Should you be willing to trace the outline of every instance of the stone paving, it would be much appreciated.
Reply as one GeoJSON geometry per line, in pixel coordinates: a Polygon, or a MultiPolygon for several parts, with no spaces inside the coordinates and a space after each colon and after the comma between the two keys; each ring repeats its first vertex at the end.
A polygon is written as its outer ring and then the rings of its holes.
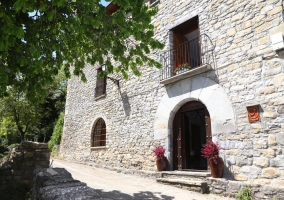
{"type": "Polygon", "coordinates": [[[229,200],[232,198],[221,197],[216,195],[210,194],[201,194],[194,192],[185,190],[171,186],[158,183],[153,179],[144,178],[136,177],[136,176],[119,173],[105,169],[97,168],[91,166],[74,163],[68,161],[60,160],[53,160],[53,167],[65,168],[69,172],[72,174],[73,178],[81,181],[86,183],[89,187],[93,188],[100,194],[102,199],[121,200],[128,200],[132,199],[137,200],[174,200],[216,200],[221,198],[223,200],[229,200]]]}

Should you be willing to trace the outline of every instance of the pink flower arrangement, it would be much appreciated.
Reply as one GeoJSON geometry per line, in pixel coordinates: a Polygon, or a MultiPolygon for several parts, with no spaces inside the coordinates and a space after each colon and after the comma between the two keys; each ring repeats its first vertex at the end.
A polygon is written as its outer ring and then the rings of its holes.
{"type": "Polygon", "coordinates": [[[185,64],[179,64],[175,67],[174,72],[175,74],[178,70],[185,69],[189,69],[192,67],[187,63],[183,63],[185,64]]]}
{"type": "Polygon", "coordinates": [[[213,161],[216,165],[218,160],[219,154],[219,150],[221,150],[221,147],[217,144],[213,143],[215,142],[212,142],[212,141],[208,143],[204,145],[203,144],[203,148],[201,152],[203,157],[210,161],[213,160],[213,161]]]}
{"type": "Polygon", "coordinates": [[[153,151],[153,152],[155,155],[156,156],[156,160],[162,160],[164,158],[164,154],[166,149],[162,146],[157,146],[153,151]]]}

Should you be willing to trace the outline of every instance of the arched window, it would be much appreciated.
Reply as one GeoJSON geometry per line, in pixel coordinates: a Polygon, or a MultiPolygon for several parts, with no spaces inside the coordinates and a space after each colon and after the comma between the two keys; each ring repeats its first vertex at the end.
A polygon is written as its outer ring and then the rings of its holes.
{"type": "Polygon", "coordinates": [[[91,147],[107,146],[106,145],[106,125],[103,119],[101,118],[100,117],[94,125],[92,129],[91,142],[91,147]]]}

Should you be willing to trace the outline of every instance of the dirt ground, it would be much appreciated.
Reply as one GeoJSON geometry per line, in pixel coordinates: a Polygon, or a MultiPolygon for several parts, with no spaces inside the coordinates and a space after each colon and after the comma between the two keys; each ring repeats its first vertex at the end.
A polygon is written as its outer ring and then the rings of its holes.
{"type": "Polygon", "coordinates": [[[117,172],[85,165],[54,159],[52,167],[64,168],[72,174],[73,178],[81,181],[86,183],[89,187],[93,188],[100,193],[102,198],[106,199],[115,200],[222,200],[231,200],[233,199],[210,194],[202,194],[159,183],[157,183],[154,179],[142,178],[136,176],[119,173],[117,172]]]}

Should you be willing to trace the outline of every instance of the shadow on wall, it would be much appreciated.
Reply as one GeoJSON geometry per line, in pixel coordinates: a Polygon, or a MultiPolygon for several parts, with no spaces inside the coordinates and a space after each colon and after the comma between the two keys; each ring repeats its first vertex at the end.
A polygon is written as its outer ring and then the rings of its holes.
{"type": "Polygon", "coordinates": [[[125,116],[130,116],[131,110],[131,108],[129,102],[128,96],[126,92],[122,92],[124,93],[120,93],[122,101],[123,107],[125,114],[125,116]]]}
{"type": "Polygon", "coordinates": [[[235,165],[235,161],[234,159],[230,159],[230,157],[227,157],[226,153],[223,151],[221,151],[219,156],[223,159],[224,163],[224,167],[223,178],[225,178],[227,180],[235,180],[234,174],[233,174],[231,170],[232,170],[232,165],[235,165]]]}
{"type": "Polygon", "coordinates": [[[224,166],[224,176],[223,177],[227,180],[235,180],[233,173],[230,171],[230,167],[224,166]]]}

